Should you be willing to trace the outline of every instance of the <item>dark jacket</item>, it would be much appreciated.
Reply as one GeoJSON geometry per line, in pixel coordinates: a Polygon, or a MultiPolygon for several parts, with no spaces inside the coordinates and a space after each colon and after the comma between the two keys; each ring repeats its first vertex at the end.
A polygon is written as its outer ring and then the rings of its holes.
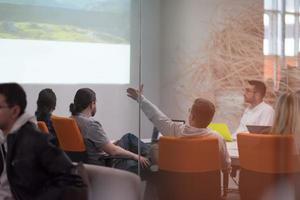
{"type": "Polygon", "coordinates": [[[51,196],[44,194],[51,194],[50,182],[58,177],[63,176],[69,173],[73,166],[71,162],[65,154],[65,153],[50,143],[46,134],[41,134],[33,123],[27,122],[16,132],[7,136],[7,155],[6,157],[7,175],[11,190],[13,195],[16,200],[20,199],[24,200],[45,199],[60,199],[59,197],[51,196]]]}
{"type": "Polygon", "coordinates": [[[49,113],[44,113],[37,111],[35,113],[36,118],[38,121],[42,121],[45,122],[50,134],[52,134],[53,137],[57,138],[55,130],[53,126],[53,124],[51,118],[52,115],[49,113]]]}

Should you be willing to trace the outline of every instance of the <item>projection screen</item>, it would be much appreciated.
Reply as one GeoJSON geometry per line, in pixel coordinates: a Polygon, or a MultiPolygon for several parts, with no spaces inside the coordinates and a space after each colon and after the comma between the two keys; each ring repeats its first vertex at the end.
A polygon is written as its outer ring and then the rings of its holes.
{"type": "Polygon", "coordinates": [[[0,0],[0,52],[1,82],[9,82],[13,81],[21,83],[40,84],[128,84],[130,79],[130,0],[0,0]]]}

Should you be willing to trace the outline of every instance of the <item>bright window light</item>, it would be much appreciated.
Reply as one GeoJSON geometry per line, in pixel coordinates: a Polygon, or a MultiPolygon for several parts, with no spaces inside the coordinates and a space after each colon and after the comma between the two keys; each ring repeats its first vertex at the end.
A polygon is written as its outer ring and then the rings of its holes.
{"type": "Polygon", "coordinates": [[[285,23],[289,25],[295,24],[295,16],[290,14],[286,14],[285,17],[285,23]]]}
{"type": "Polygon", "coordinates": [[[265,26],[269,26],[269,24],[270,20],[268,15],[266,14],[264,14],[264,24],[265,26]]]}
{"type": "Polygon", "coordinates": [[[263,49],[264,55],[269,55],[270,54],[269,47],[269,40],[268,39],[264,39],[263,42],[263,49]]]}
{"type": "Polygon", "coordinates": [[[295,55],[294,50],[295,46],[294,48],[295,43],[294,45],[294,39],[292,38],[286,38],[285,41],[285,55],[288,56],[293,56],[295,55]]]}

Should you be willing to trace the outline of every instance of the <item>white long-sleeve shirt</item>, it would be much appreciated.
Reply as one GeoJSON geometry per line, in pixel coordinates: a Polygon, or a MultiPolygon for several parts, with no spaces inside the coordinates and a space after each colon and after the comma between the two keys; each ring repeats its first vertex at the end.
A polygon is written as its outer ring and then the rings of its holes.
{"type": "Polygon", "coordinates": [[[253,108],[247,107],[244,112],[239,125],[233,136],[235,138],[238,133],[247,132],[249,132],[246,126],[247,125],[267,126],[271,126],[273,125],[274,115],[274,109],[268,104],[264,102],[261,102],[261,103],[254,107],[253,108]]]}
{"type": "Polygon", "coordinates": [[[226,169],[230,168],[231,164],[231,160],[227,149],[225,140],[218,134],[210,129],[208,128],[198,128],[194,127],[184,124],[179,124],[174,122],[169,118],[161,111],[160,111],[158,107],[153,104],[143,96],[141,96],[141,108],[144,113],[147,117],[162,134],[166,136],[178,136],[176,137],[185,136],[192,136],[196,135],[203,136],[214,136],[218,139],[219,143],[219,148],[221,159],[222,165],[222,169],[226,169]]]}

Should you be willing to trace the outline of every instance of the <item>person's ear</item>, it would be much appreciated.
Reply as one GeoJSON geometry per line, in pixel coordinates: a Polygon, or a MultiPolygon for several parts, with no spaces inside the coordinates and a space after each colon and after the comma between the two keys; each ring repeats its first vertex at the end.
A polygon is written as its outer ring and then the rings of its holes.
{"type": "Polygon", "coordinates": [[[12,107],[11,110],[11,118],[13,119],[17,119],[19,116],[21,112],[21,110],[19,106],[16,105],[12,107]]]}
{"type": "Polygon", "coordinates": [[[93,107],[95,107],[96,103],[96,101],[92,101],[89,106],[92,111],[93,107]]]}

